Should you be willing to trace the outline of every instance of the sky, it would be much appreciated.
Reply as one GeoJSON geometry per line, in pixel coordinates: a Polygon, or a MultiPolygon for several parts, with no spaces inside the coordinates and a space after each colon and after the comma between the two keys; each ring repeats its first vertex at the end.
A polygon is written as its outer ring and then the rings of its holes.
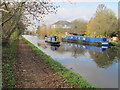
{"type": "Polygon", "coordinates": [[[58,21],[59,20],[63,20],[70,21],[70,22],[74,20],[74,19],[78,19],[80,18],[85,20],[88,21],[93,17],[94,17],[97,7],[100,4],[105,4],[107,7],[108,8],[112,10],[116,15],[118,18],[118,0],[99,0],[99,3],[98,0],[52,0],[54,4],[54,5],[59,6],[60,6],[57,10],[59,11],[55,14],[49,14],[45,17],[42,20],[40,24],[40,25],[43,24],[52,24],[58,21]]]}
{"type": "MultiPolygon", "coordinates": [[[[97,9],[97,7],[99,4],[103,4],[113,11],[118,18],[118,6],[120,7],[120,5],[118,5],[118,4],[119,0],[51,0],[51,3],[52,1],[54,6],[58,6],[60,7],[56,9],[58,10],[56,14],[49,14],[42,18],[43,19],[39,22],[35,21],[35,25],[33,27],[33,25],[29,27],[28,26],[28,30],[37,30],[37,27],[43,24],[50,25],[60,20],[63,20],[71,22],[72,21],[76,19],[83,19],[87,21],[89,21],[93,16],[94,18],[95,13],[97,9]]],[[[32,21],[34,22],[33,19],[32,21]]]]}

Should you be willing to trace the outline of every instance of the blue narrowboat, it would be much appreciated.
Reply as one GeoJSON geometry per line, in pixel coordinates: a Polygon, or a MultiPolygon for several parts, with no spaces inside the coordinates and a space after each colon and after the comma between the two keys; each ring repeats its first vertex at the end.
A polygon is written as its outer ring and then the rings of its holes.
{"type": "Polygon", "coordinates": [[[91,37],[79,36],[65,35],[62,36],[62,41],[67,41],[67,42],[71,41],[69,42],[76,41],[81,41],[79,42],[83,41],[82,42],[94,43],[102,45],[109,45],[109,43],[106,37],[91,37]]]}

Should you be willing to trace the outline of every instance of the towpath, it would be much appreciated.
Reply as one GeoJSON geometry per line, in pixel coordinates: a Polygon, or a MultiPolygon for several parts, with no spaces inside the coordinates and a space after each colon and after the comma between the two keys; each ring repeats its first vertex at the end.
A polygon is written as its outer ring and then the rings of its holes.
{"type": "Polygon", "coordinates": [[[51,69],[49,65],[48,65],[33,51],[30,46],[21,39],[19,39],[19,42],[17,52],[17,56],[15,68],[15,84],[14,88],[62,88],[60,87],[68,88],[70,87],[68,83],[65,83],[63,78],[54,73],[51,69]]]}

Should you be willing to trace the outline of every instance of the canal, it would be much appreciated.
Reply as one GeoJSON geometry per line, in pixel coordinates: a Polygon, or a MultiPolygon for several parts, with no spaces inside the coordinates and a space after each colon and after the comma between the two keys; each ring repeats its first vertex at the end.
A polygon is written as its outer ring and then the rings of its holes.
{"type": "Polygon", "coordinates": [[[61,43],[61,46],[52,46],[44,42],[44,40],[38,38],[37,36],[23,35],[24,39],[25,38],[32,43],[41,50],[45,53],[50,56],[55,60],[56,60],[66,67],[72,71],[76,73],[78,73],[85,79],[89,82],[98,86],[98,87],[105,88],[118,88],[118,60],[120,60],[120,48],[116,47],[106,48],[108,47],[103,47],[89,46],[77,44],[69,43],[64,43],[66,42],[61,43]]]}

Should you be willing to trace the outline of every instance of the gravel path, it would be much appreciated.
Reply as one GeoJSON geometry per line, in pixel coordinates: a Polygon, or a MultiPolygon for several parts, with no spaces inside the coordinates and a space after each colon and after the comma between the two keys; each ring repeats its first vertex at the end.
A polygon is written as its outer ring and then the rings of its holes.
{"type": "Polygon", "coordinates": [[[26,44],[28,43],[26,43],[21,39],[19,39],[19,42],[17,52],[17,56],[15,68],[15,86],[13,87],[18,88],[64,88],[62,87],[67,88],[69,88],[69,84],[64,82],[64,79],[57,75],[51,70],[50,66],[45,63],[31,48],[31,47],[26,44]]]}

